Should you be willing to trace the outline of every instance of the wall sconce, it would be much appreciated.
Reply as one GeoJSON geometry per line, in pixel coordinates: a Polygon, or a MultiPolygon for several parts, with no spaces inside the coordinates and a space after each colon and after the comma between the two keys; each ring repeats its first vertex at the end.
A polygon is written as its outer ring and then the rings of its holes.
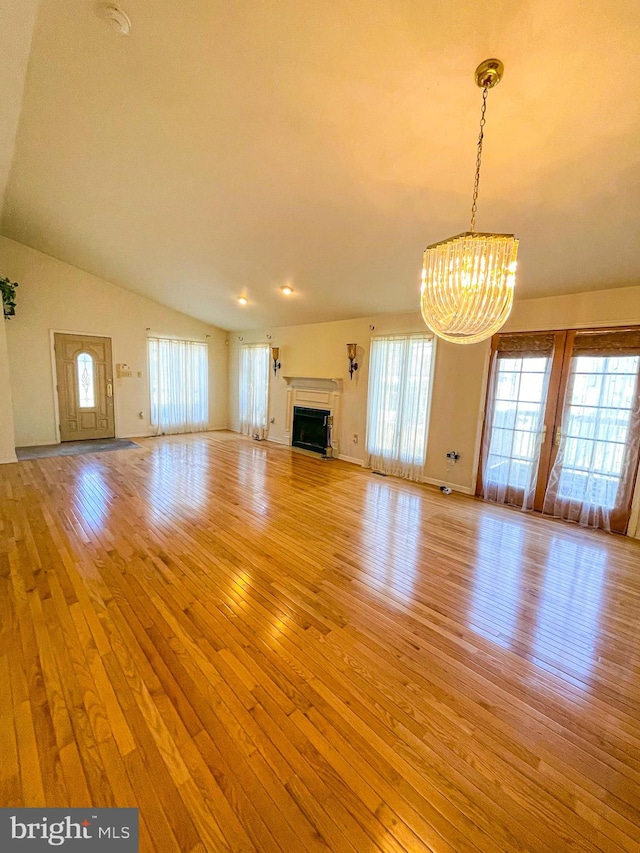
{"type": "Polygon", "coordinates": [[[352,373],[358,369],[358,365],[355,360],[357,356],[357,343],[348,343],[347,347],[349,363],[349,367],[350,379],[354,378],[352,373]]]}
{"type": "Polygon", "coordinates": [[[273,363],[274,376],[277,376],[277,370],[281,368],[281,364],[279,360],[279,347],[275,347],[271,346],[271,352],[273,363]]]}

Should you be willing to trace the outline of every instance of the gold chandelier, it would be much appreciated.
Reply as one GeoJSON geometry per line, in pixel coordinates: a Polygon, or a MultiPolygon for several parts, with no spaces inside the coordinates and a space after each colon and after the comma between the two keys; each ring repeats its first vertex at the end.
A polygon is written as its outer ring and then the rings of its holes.
{"type": "Polygon", "coordinates": [[[488,91],[502,79],[503,63],[496,59],[487,59],[477,67],[475,75],[476,84],[483,89],[482,105],[476,164],[470,231],[428,246],[424,253],[421,293],[421,309],[424,322],[437,336],[452,343],[473,344],[491,337],[505,322],[511,311],[513,300],[518,243],[513,234],[480,233],[475,231],[475,223],[488,91]]]}

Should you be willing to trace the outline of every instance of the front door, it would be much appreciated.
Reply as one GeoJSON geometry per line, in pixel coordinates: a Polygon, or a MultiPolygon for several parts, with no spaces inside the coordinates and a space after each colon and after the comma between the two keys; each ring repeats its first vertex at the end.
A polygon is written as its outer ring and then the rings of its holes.
{"type": "Polygon", "coordinates": [[[55,333],[54,337],[60,422],[60,436],[62,442],[80,440],[113,438],[115,434],[114,419],[112,359],[110,338],[55,333]]]}

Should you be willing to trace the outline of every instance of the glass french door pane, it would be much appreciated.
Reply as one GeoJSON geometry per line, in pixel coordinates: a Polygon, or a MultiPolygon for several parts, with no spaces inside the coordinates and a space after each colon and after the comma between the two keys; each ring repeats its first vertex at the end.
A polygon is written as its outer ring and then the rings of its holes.
{"type": "Polygon", "coordinates": [[[486,465],[483,474],[484,482],[523,489],[532,482],[534,474],[533,467],[537,462],[537,441],[543,419],[546,400],[546,379],[550,361],[549,357],[524,357],[500,357],[497,362],[497,373],[495,385],[494,412],[491,428],[490,447],[486,465]]]}
{"type": "Polygon", "coordinates": [[[564,434],[564,453],[558,486],[558,497],[592,504],[609,509],[614,509],[620,481],[623,475],[639,366],[640,355],[610,357],[604,356],[577,356],[572,359],[572,374],[569,387],[570,401],[565,413],[564,434]]]}

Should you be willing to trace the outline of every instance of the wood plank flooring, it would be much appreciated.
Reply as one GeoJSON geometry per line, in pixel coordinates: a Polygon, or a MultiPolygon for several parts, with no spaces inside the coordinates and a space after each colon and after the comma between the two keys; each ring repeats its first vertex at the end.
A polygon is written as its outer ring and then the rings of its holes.
{"type": "Polygon", "coordinates": [[[139,450],[36,460],[0,466],[0,806],[138,806],[142,852],[333,851],[339,853],[640,851],[640,543],[555,522],[372,473],[338,461],[326,462],[225,432],[145,440],[139,450]]]}

